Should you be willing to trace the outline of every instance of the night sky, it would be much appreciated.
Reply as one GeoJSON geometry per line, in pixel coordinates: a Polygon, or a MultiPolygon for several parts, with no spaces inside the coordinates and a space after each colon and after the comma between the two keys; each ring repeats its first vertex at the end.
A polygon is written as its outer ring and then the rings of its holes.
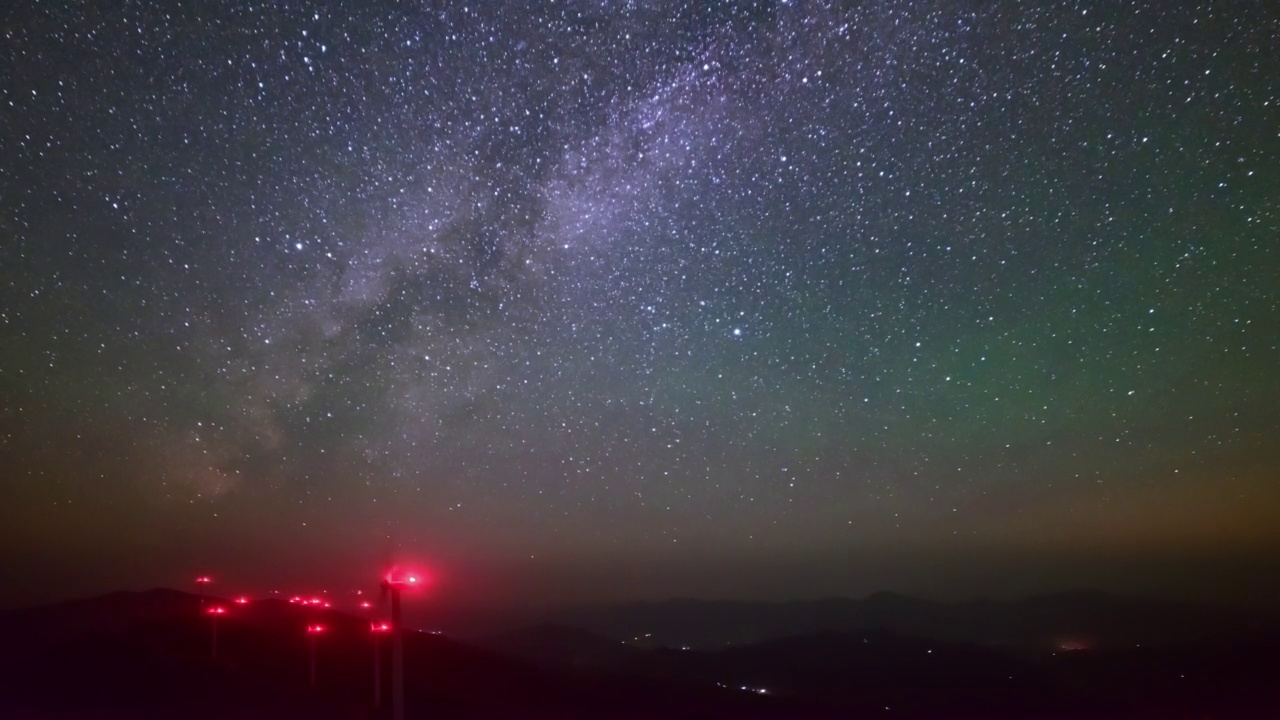
{"type": "Polygon", "coordinates": [[[936,596],[1035,592],[1067,587],[1245,594],[1280,547],[1280,18],[1269,2],[762,2],[747,6],[684,1],[502,3],[100,2],[6,2],[0,26],[0,602],[14,603],[129,587],[186,586],[198,571],[250,589],[372,585],[387,561],[430,569],[440,602],[503,604],[679,596],[786,599],[890,589],[936,596]]]}

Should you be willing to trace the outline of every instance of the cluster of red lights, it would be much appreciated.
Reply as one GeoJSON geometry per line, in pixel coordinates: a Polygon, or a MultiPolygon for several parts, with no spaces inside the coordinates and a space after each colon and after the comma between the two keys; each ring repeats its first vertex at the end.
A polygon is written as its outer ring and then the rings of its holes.
{"type": "MultiPolygon", "coordinates": [[[[207,575],[202,575],[195,578],[195,583],[199,585],[210,585],[213,581],[212,577],[207,575]]],[[[250,603],[250,597],[243,595],[239,595],[232,601],[239,605],[246,605],[250,603]]],[[[224,614],[227,610],[223,607],[212,607],[206,610],[211,614],[224,614]]]]}
{"type": "MultiPolygon", "coordinates": [[[[396,588],[417,587],[423,580],[416,574],[401,574],[394,569],[384,577],[385,584],[396,588]]],[[[288,602],[292,604],[322,608],[332,608],[332,603],[320,597],[305,597],[296,595],[289,598],[288,602]]],[[[377,621],[370,624],[370,632],[375,633],[384,633],[391,632],[393,628],[391,622],[377,621]]],[[[223,616],[229,612],[225,605],[208,605],[203,612],[213,617],[223,616]]],[[[305,631],[310,635],[316,635],[328,631],[324,624],[308,624],[305,631]]],[[[212,576],[202,575],[195,578],[197,585],[210,585],[213,581],[212,576]]],[[[248,596],[240,595],[232,601],[237,605],[246,606],[252,601],[248,596]]],[[[358,607],[364,610],[374,609],[374,604],[366,600],[361,600],[358,607]]],[[[356,595],[363,595],[358,590],[356,595]]],[[[278,590],[272,592],[278,594],[278,590]]]]}
{"type": "MultiPolygon", "coordinates": [[[[416,574],[400,572],[396,567],[384,576],[383,592],[391,591],[393,622],[375,620],[370,623],[370,638],[376,650],[383,635],[399,631],[400,623],[400,594],[402,589],[420,587],[425,584],[422,577],[416,574]]],[[[317,687],[317,663],[318,647],[324,643],[320,638],[328,632],[328,626],[320,623],[308,623],[305,628],[309,650],[309,672],[311,688],[317,687]]],[[[228,606],[220,604],[206,604],[207,599],[202,593],[200,600],[203,612],[210,617],[209,625],[211,630],[210,656],[214,662],[218,660],[218,619],[229,613],[228,606]]],[[[398,644],[394,655],[395,669],[393,676],[393,716],[403,718],[403,672],[400,648],[398,644]]],[[[314,608],[332,608],[332,603],[321,597],[305,597],[295,594],[287,600],[291,604],[314,608]]],[[[381,688],[379,665],[380,650],[374,653],[375,664],[374,706],[379,708],[381,688]]],[[[359,609],[372,611],[374,604],[364,598],[362,591],[356,591],[359,609]]],[[[212,577],[205,575],[195,577],[195,583],[203,589],[212,583],[212,577]]],[[[240,595],[231,600],[235,605],[246,606],[252,602],[248,596],[240,595]]],[[[271,595],[279,595],[279,591],[273,590],[271,595]]]]}

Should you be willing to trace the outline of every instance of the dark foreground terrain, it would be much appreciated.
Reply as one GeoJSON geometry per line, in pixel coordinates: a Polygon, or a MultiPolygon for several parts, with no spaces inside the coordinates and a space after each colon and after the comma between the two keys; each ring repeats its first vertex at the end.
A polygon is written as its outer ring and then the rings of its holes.
{"type": "MultiPolygon", "coordinates": [[[[672,648],[643,635],[627,641],[563,625],[542,625],[463,644],[447,636],[416,632],[406,634],[407,716],[429,718],[1277,718],[1280,712],[1280,639],[1258,623],[1213,622],[1201,608],[1190,614],[1075,598],[1020,618],[1009,608],[987,615],[1014,618],[1026,632],[1053,627],[1055,620],[1087,640],[1067,640],[1055,650],[1007,641],[977,643],[982,627],[953,627],[968,610],[883,597],[875,602],[892,605],[867,618],[850,611],[813,615],[798,627],[794,618],[777,628],[805,632],[742,644],[672,648]],[[1174,625],[1166,642],[1135,643],[1122,631],[1138,623],[1146,634],[1157,633],[1152,618],[1174,625]],[[947,628],[923,638],[902,633],[903,616],[922,632],[947,628]],[[1184,631],[1199,622],[1194,639],[1184,631]]],[[[218,620],[217,659],[212,658],[212,625],[197,595],[155,589],[0,614],[0,718],[380,718],[390,713],[373,708],[373,646],[367,617],[270,598],[241,605],[220,601],[229,611],[218,620]],[[327,627],[316,643],[316,689],[309,687],[308,623],[327,627]]],[[[690,633],[698,629],[697,616],[715,608],[662,608],[663,618],[630,615],[628,622],[689,622],[690,633]]],[[[383,639],[383,700],[390,697],[388,644],[383,639]]],[[[752,615],[744,609],[734,622],[745,623],[752,615]]]]}

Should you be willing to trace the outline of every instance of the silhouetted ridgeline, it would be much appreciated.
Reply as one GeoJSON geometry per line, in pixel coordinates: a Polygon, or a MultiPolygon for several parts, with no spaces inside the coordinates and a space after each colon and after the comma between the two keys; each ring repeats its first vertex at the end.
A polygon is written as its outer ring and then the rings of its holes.
{"type": "MultiPolygon", "coordinates": [[[[1063,595],[1017,603],[938,604],[886,594],[860,600],[772,604],[675,602],[612,607],[584,620],[655,628],[623,642],[580,627],[542,624],[468,644],[444,636],[412,632],[405,637],[409,717],[452,718],[883,718],[1280,718],[1273,679],[1280,676],[1280,644],[1257,621],[1218,616],[1206,608],[1150,604],[1089,594],[1063,595]],[[769,640],[691,649],[664,647],[667,634],[700,633],[702,638],[775,636],[769,640]],[[1074,649],[1041,655],[1007,652],[1013,644],[1045,634],[1074,649]],[[1155,633],[1170,622],[1181,629],[1149,647],[1125,643],[1132,632],[1155,633]],[[1011,646],[957,640],[995,637],[1011,646]]],[[[372,709],[372,650],[368,618],[268,599],[232,606],[219,623],[218,658],[211,659],[211,627],[197,596],[169,590],[153,590],[0,613],[0,718],[283,718],[379,718],[386,712],[372,709]],[[308,646],[303,628],[320,621],[329,629],[317,644],[317,689],[308,687],[308,646]]]]}
{"type": "Polygon", "coordinates": [[[945,604],[884,591],[862,599],[838,598],[780,603],[683,600],[587,607],[558,613],[547,619],[554,623],[579,627],[609,637],[652,645],[710,647],[757,642],[773,638],[827,632],[857,632],[872,629],[945,641],[1052,651],[1075,641],[1095,647],[1126,647],[1138,644],[1185,643],[1226,636],[1249,637],[1276,625],[1275,618],[1264,618],[1208,606],[1138,600],[1094,592],[1060,593],[1015,602],[984,600],[945,604]]]}

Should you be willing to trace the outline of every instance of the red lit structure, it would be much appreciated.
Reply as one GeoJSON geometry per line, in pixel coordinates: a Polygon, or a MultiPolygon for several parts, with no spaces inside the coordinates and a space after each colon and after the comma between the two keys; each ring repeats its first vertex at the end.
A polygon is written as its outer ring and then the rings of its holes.
{"type": "MultiPolygon", "coordinates": [[[[384,621],[370,623],[370,629],[373,646],[373,674],[374,709],[380,709],[381,705],[381,649],[379,637],[392,631],[392,625],[384,621]]],[[[361,603],[366,606],[369,603],[361,603]]]]}
{"type": "Polygon", "coordinates": [[[201,575],[196,577],[194,581],[199,592],[200,602],[200,606],[202,609],[205,607],[206,601],[205,595],[207,588],[212,582],[212,578],[207,575],[201,575]]]}
{"type": "Polygon", "coordinates": [[[217,622],[219,618],[227,613],[227,609],[219,605],[214,605],[206,608],[205,613],[210,616],[211,622],[211,659],[217,660],[217,630],[218,624],[217,622]]]}
{"type": "Polygon", "coordinates": [[[312,688],[316,688],[316,650],[318,637],[326,632],[326,627],[321,624],[310,624],[305,628],[310,641],[309,666],[309,674],[310,684],[312,688]]]}
{"type": "Polygon", "coordinates": [[[423,580],[418,574],[393,567],[385,576],[382,585],[384,595],[389,593],[391,598],[392,668],[392,720],[404,720],[404,679],[403,656],[403,628],[401,610],[401,591],[406,588],[415,588],[423,585],[423,580]]]}

